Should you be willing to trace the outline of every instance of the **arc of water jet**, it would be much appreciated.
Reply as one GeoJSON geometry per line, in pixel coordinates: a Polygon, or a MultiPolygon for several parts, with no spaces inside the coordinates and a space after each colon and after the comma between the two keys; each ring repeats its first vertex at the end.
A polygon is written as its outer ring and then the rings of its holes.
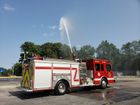
{"type": "Polygon", "coordinates": [[[72,48],[72,47],[69,35],[68,29],[64,18],[62,18],[62,22],[64,26],[67,38],[68,38],[68,42],[70,47],[71,53],[73,53],[72,48]]]}

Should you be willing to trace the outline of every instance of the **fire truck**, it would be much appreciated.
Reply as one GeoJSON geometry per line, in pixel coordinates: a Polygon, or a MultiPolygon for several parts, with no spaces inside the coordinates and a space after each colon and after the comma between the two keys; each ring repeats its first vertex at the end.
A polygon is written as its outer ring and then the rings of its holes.
{"type": "Polygon", "coordinates": [[[68,92],[73,88],[77,88],[91,86],[101,86],[103,89],[107,87],[107,85],[115,82],[114,76],[113,74],[111,62],[107,60],[101,59],[92,59],[86,60],[82,62],[78,62],[66,60],[56,59],[48,59],[38,58],[34,58],[27,63],[23,63],[23,68],[21,85],[22,89],[28,92],[32,92],[46,90],[52,90],[57,94],[62,95],[68,92]]]}

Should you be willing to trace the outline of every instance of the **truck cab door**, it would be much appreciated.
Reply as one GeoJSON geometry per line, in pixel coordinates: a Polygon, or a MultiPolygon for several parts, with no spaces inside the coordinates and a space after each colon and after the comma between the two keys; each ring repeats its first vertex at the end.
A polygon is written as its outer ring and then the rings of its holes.
{"type": "Polygon", "coordinates": [[[106,76],[108,80],[108,83],[114,83],[115,82],[114,77],[114,76],[111,64],[108,63],[108,65],[107,63],[105,68],[107,73],[106,76]]]}
{"type": "Polygon", "coordinates": [[[100,84],[101,72],[100,73],[101,69],[101,64],[99,63],[94,63],[94,68],[95,66],[93,74],[94,76],[93,80],[94,84],[100,84]]]}

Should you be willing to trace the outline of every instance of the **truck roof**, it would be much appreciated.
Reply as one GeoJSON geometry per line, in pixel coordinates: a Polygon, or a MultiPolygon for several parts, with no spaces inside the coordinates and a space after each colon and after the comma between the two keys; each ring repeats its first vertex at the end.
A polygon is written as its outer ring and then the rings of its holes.
{"type": "Polygon", "coordinates": [[[91,61],[94,62],[103,62],[110,63],[110,61],[106,59],[90,59],[88,60],[83,60],[83,62],[91,61]]]}
{"type": "Polygon", "coordinates": [[[40,60],[33,60],[36,62],[46,62],[51,63],[49,62],[54,63],[60,63],[73,64],[78,64],[80,63],[70,60],[59,59],[55,59],[47,58],[46,59],[40,60]]]}

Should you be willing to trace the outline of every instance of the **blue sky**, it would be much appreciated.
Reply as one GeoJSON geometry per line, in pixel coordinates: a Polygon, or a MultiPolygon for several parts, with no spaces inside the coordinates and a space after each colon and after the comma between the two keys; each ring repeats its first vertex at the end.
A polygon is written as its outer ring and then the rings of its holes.
{"type": "Polygon", "coordinates": [[[140,39],[140,0],[0,0],[0,43],[0,67],[4,67],[8,68],[18,61],[20,52],[20,45],[27,41],[31,41],[37,44],[42,44],[46,42],[57,42],[61,41],[61,33],[59,29],[59,24],[61,17],[64,17],[69,23],[68,27],[72,44],[74,46],[79,47],[86,44],[90,44],[96,47],[100,44],[102,40],[107,40],[112,43],[114,43],[119,49],[121,46],[129,41],[138,40],[140,39]]]}

